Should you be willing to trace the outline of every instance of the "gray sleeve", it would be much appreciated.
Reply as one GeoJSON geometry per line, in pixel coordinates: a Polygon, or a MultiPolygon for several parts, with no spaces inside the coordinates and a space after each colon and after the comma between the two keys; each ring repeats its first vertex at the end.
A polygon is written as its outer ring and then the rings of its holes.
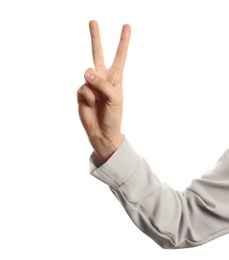
{"type": "Polygon", "coordinates": [[[163,248],[181,248],[198,246],[225,234],[229,232],[229,149],[224,152],[214,169],[208,172],[199,179],[194,179],[189,187],[182,191],[176,191],[171,188],[167,184],[161,183],[157,176],[153,173],[146,161],[134,151],[126,137],[123,142],[117,150],[106,163],[100,165],[94,153],[90,156],[90,174],[97,178],[108,185],[113,193],[123,206],[129,216],[138,228],[163,248]]]}

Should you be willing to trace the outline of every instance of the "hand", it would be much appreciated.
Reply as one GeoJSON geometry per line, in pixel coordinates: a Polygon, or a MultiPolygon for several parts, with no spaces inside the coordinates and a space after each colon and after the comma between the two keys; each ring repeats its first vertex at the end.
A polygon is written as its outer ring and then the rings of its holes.
{"type": "Polygon", "coordinates": [[[128,49],[131,30],[130,25],[124,25],[122,29],[120,40],[112,66],[108,69],[105,67],[102,47],[98,25],[96,21],[90,21],[89,25],[91,37],[93,58],[95,69],[88,69],[85,74],[85,84],[80,87],[77,92],[77,97],[80,119],[89,138],[89,140],[99,160],[103,163],[110,157],[119,146],[123,139],[123,134],[121,133],[122,111],[123,103],[122,86],[123,72],[128,49]]]}

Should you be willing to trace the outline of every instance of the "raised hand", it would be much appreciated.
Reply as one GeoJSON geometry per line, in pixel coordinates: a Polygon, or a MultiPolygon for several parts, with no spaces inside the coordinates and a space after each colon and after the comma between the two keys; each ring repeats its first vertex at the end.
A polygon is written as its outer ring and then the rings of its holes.
{"type": "Polygon", "coordinates": [[[105,66],[103,52],[98,25],[96,21],[90,21],[89,25],[91,37],[93,61],[94,61],[95,69],[88,69],[85,73],[85,84],[80,87],[77,92],[77,96],[80,119],[89,138],[89,140],[98,158],[102,163],[106,161],[120,145],[123,139],[123,135],[121,131],[122,113],[123,103],[122,86],[123,72],[128,49],[131,30],[130,25],[123,25],[120,40],[112,66],[108,70],[105,66]]]}

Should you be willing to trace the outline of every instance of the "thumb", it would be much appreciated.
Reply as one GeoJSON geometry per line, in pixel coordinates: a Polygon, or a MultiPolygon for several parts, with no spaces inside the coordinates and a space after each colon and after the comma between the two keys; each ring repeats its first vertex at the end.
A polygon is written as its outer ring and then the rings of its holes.
{"type": "Polygon", "coordinates": [[[115,90],[112,84],[111,85],[108,81],[101,77],[97,75],[95,71],[91,69],[90,69],[86,71],[84,76],[87,83],[93,88],[97,91],[98,91],[104,95],[107,99],[111,100],[113,99],[115,94],[115,90]]]}

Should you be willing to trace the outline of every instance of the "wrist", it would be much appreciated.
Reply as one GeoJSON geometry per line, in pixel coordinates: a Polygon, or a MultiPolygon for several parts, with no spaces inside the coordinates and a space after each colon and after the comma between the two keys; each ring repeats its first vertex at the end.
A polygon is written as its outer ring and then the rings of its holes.
{"type": "Polygon", "coordinates": [[[96,136],[98,137],[89,138],[89,140],[94,150],[94,151],[98,158],[101,163],[105,163],[112,155],[118,148],[121,144],[124,138],[124,134],[120,133],[115,136],[109,138],[101,137],[96,136]]]}

